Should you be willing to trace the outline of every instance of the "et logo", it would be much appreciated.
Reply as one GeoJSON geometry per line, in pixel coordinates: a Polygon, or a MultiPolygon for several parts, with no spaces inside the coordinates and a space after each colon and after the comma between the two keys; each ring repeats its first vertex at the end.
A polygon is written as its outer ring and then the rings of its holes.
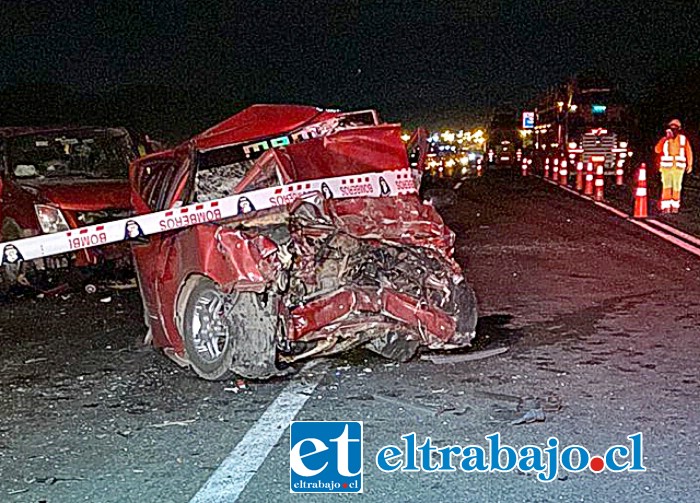
{"type": "Polygon", "coordinates": [[[290,493],[363,493],[363,423],[358,421],[293,421],[290,428],[290,493]]]}

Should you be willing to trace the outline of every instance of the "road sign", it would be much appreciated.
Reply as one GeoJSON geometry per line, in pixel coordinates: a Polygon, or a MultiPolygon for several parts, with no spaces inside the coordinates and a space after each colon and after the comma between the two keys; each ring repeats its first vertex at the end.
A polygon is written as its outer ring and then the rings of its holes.
{"type": "Polygon", "coordinates": [[[522,128],[525,129],[534,129],[535,125],[535,112],[525,111],[522,115],[522,128]]]}

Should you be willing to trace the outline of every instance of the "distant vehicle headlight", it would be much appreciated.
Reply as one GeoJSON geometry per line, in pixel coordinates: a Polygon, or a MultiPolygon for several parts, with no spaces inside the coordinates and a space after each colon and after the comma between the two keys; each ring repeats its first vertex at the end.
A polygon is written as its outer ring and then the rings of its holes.
{"type": "Polygon", "coordinates": [[[43,232],[48,234],[58,232],[69,230],[69,227],[60,209],[50,205],[36,204],[35,207],[35,211],[40,225],[43,232]]]}
{"type": "Polygon", "coordinates": [[[624,141],[622,141],[619,143],[619,147],[622,148],[627,148],[628,146],[628,142],[624,141]]]}
{"type": "Polygon", "coordinates": [[[568,146],[569,146],[569,149],[576,149],[578,145],[577,144],[576,142],[570,142],[568,146]]]}

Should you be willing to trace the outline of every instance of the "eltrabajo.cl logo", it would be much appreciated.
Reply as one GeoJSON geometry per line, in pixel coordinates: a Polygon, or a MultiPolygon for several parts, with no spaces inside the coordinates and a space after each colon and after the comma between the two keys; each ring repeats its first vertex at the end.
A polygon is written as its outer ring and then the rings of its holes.
{"type": "MultiPolygon", "coordinates": [[[[572,473],[588,470],[594,473],[646,472],[643,462],[643,434],[640,432],[627,436],[628,444],[611,445],[599,455],[593,454],[582,445],[574,444],[562,447],[557,437],[549,437],[544,446],[532,445],[513,447],[502,441],[500,432],[485,436],[487,445],[436,445],[429,436],[420,441],[414,432],[399,437],[404,442],[381,447],[374,458],[377,468],[382,472],[439,472],[454,471],[485,473],[517,471],[535,473],[537,480],[547,483],[557,478],[560,469],[572,473]]],[[[294,421],[290,426],[290,492],[295,493],[363,493],[363,423],[358,421],[294,421]]]]}
{"type": "Polygon", "coordinates": [[[290,493],[363,493],[363,423],[359,421],[293,421],[290,428],[290,493]]]}

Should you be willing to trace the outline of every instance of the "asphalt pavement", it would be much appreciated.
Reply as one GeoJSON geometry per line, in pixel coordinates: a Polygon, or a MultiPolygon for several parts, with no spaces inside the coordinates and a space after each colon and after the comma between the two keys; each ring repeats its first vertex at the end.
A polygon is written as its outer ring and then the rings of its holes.
{"type": "Polygon", "coordinates": [[[541,502],[557,501],[696,502],[700,491],[700,383],[697,372],[700,307],[700,259],[591,204],[538,179],[488,170],[483,177],[466,180],[457,192],[456,203],[442,211],[457,235],[455,252],[479,298],[480,318],[475,350],[508,348],[507,352],[481,360],[439,365],[423,359],[397,364],[362,351],[324,360],[289,379],[255,383],[205,383],[140,343],[145,335],[137,290],[111,291],[40,298],[28,295],[0,303],[0,341],[3,350],[0,383],[0,502],[187,502],[201,492],[211,477],[236,479],[238,502],[330,501],[541,502]],[[549,437],[558,436],[561,445],[579,444],[598,454],[637,432],[644,433],[644,473],[561,473],[550,483],[539,482],[533,473],[380,472],[373,460],[381,446],[401,443],[401,436],[413,432],[439,445],[485,444],[485,436],[497,432],[512,446],[543,445],[549,437]],[[265,423],[285,411],[278,398],[299,398],[297,420],[362,420],[364,424],[364,495],[298,495],[289,493],[289,430],[265,423]],[[533,409],[542,410],[544,420],[513,424],[533,409]],[[243,453],[245,464],[237,463],[231,453],[243,453]],[[224,463],[231,475],[216,470],[224,463]]]}

